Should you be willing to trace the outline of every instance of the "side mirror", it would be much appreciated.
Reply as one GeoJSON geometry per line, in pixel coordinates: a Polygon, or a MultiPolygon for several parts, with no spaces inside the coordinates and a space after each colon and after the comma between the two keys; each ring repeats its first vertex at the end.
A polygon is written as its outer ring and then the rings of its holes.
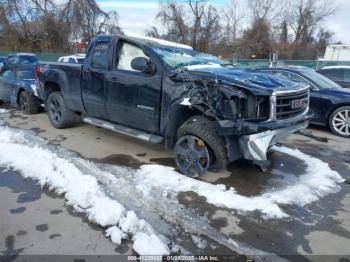
{"type": "Polygon", "coordinates": [[[155,74],[156,70],[156,66],[146,58],[144,57],[136,57],[138,58],[134,58],[131,62],[131,68],[134,70],[142,72],[146,74],[153,75],[155,74]]]}

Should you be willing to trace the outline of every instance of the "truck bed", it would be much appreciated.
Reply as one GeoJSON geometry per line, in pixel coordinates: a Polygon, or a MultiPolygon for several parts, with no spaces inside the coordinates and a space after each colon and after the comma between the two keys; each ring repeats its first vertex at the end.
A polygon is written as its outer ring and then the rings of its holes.
{"type": "Polygon", "coordinates": [[[60,79],[61,83],[60,84],[61,89],[65,97],[65,101],[68,108],[74,111],[84,112],[84,108],[81,97],[81,78],[83,65],[79,64],[62,63],[54,62],[41,62],[39,67],[43,68],[43,73],[46,79],[50,79],[55,80],[60,79]]]}

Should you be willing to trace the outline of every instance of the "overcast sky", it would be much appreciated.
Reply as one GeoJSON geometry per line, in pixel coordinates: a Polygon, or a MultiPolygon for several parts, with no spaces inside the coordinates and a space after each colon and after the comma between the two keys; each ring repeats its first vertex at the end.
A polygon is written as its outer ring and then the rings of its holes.
{"type": "MultiPolygon", "coordinates": [[[[160,23],[154,19],[158,11],[158,0],[97,0],[102,9],[107,10],[115,10],[118,12],[120,20],[120,25],[126,33],[138,34],[139,35],[144,35],[146,29],[151,26],[155,26],[159,28],[162,28],[160,23]]],[[[335,33],[334,38],[335,41],[342,41],[343,43],[350,44],[350,0],[333,0],[333,4],[338,7],[335,14],[327,19],[324,23],[324,27],[335,33]]],[[[226,0],[212,0],[211,2],[220,9],[224,5],[226,0]]],[[[248,0],[240,0],[244,6],[248,4],[248,0]]]]}

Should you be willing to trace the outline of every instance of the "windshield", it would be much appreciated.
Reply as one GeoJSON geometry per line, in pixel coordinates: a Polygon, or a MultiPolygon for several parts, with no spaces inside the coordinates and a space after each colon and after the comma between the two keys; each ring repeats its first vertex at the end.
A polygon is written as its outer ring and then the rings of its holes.
{"type": "Polygon", "coordinates": [[[338,84],[326,77],[314,71],[308,70],[302,70],[302,74],[304,75],[317,84],[320,88],[324,89],[325,88],[329,89],[330,88],[341,88],[338,84]]]}
{"type": "Polygon", "coordinates": [[[25,63],[37,63],[38,61],[37,57],[33,55],[21,55],[20,58],[21,61],[25,63]]]}
{"type": "Polygon", "coordinates": [[[226,64],[226,62],[212,55],[207,54],[198,52],[190,49],[179,48],[169,47],[165,47],[155,46],[153,49],[161,58],[164,62],[174,69],[185,66],[192,65],[220,64],[221,65],[226,64]]]}

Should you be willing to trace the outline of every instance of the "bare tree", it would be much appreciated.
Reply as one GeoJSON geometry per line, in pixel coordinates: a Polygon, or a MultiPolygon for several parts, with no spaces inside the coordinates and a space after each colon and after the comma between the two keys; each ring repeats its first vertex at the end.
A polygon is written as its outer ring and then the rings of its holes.
{"type": "Polygon", "coordinates": [[[206,51],[212,42],[218,39],[218,33],[220,33],[220,18],[216,8],[209,4],[209,0],[188,0],[179,3],[178,1],[170,0],[160,0],[160,11],[157,17],[161,19],[162,23],[167,27],[167,34],[163,35],[165,39],[192,45],[196,49],[206,51]]]}
{"type": "Polygon", "coordinates": [[[238,0],[230,0],[227,5],[222,11],[222,17],[224,25],[223,24],[224,32],[224,36],[225,40],[231,42],[235,42],[237,37],[238,32],[240,23],[243,18],[244,18],[244,14],[240,8],[238,0]]]}
{"type": "Polygon", "coordinates": [[[276,0],[250,0],[249,3],[249,7],[250,7],[253,20],[253,22],[259,20],[268,20],[273,19],[275,15],[274,13],[279,6],[280,1],[276,0]]]}
{"type": "Polygon", "coordinates": [[[285,19],[291,29],[294,33],[294,43],[304,43],[309,42],[315,33],[317,28],[323,20],[334,13],[335,11],[334,5],[331,4],[330,0],[296,0],[285,3],[289,5],[285,12],[285,19]]]}

